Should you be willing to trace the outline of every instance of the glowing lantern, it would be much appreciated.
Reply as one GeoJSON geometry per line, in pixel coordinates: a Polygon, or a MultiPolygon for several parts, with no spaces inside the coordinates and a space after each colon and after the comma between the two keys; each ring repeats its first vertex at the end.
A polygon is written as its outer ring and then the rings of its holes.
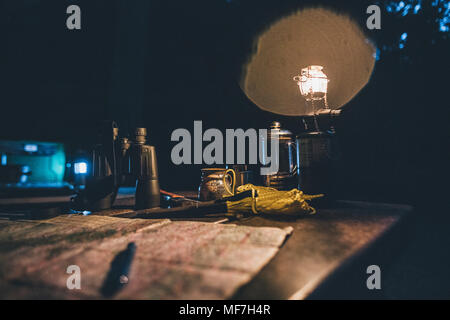
{"type": "Polygon", "coordinates": [[[296,81],[299,87],[301,93],[307,101],[316,100],[324,100],[325,106],[327,106],[327,98],[326,100],[328,81],[329,81],[325,73],[322,71],[323,67],[317,65],[313,65],[302,69],[301,71],[301,75],[294,77],[294,81],[296,81]]]}

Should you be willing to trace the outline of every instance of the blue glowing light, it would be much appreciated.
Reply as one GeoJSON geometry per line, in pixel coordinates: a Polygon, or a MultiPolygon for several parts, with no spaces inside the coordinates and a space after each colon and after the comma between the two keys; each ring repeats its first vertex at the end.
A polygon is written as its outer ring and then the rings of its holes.
{"type": "Polygon", "coordinates": [[[1,165],[2,165],[6,166],[7,164],[7,156],[6,154],[2,154],[1,157],[1,165]]]}
{"type": "Polygon", "coordinates": [[[74,163],[74,173],[77,174],[86,174],[87,172],[87,163],[85,162],[78,162],[74,163]]]}
{"type": "Polygon", "coordinates": [[[399,48],[402,49],[405,47],[405,44],[408,34],[405,32],[401,34],[399,44],[399,48]]]}
{"type": "Polygon", "coordinates": [[[411,7],[412,6],[408,5],[404,7],[402,14],[402,16],[406,16],[409,12],[409,10],[411,7]]]}
{"type": "Polygon", "coordinates": [[[381,53],[379,48],[376,48],[375,53],[374,51],[373,56],[377,62],[378,61],[380,60],[380,55],[381,53]]]}
{"type": "Polygon", "coordinates": [[[24,150],[27,152],[36,152],[38,150],[38,146],[35,144],[25,144],[24,146],[24,150]]]}
{"type": "Polygon", "coordinates": [[[417,4],[414,8],[414,14],[417,14],[420,9],[421,9],[421,5],[419,4],[417,4]]]}

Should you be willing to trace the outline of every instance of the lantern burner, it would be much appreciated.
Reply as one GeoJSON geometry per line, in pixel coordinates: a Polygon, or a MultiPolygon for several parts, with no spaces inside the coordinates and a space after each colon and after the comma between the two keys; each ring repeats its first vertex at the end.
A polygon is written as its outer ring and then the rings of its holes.
{"type": "Polygon", "coordinates": [[[328,110],[329,109],[327,101],[327,90],[329,81],[326,75],[323,71],[323,66],[316,65],[312,65],[301,69],[301,74],[294,77],[293,76],[293,80],[296,81],[302,95],[305,99],[307,103],[310,103],[312,108],[316,130],[319,131],[317,119],[316,117],[320,110],[328,110]],[[318,108],[317,103],[322,100],[322,103],[318,108]]]}
{"type": "Polygon", "coordinates": [[[314,100],[319,100],[326,99],[327,90],[328,82],[329,81],[326,75],[323,71],[323,67],[318,65],[312,65],[301,69],[301,74],[294,77],[293,80],[297,82],[301,93],[307,101],[314,100]]]}

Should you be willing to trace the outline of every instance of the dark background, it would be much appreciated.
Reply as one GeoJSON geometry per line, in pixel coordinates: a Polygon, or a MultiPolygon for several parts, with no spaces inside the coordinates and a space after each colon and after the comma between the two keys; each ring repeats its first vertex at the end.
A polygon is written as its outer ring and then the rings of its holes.
{"type": "Polygon", "coordinates": [[[415,281],[400,283],[392,297],[448,297],[450,292],[448,247],[448,168],[449,132],[448,73],[450,69],[448,31],[450,11],[448,2],[440,0],[381,1],[207,0],[190,1],[58,0],[9,0],[0,2],[0,107],[0,139],[24,139],[62,141],[70,151],[94,142],[96,121],[103,119],[115,119],[124,133],[135,126],[146,126],[149,130],[151,143],[157,147],[161,185],[172,190],[197,188],[200,166],[175,166],[170,162],[171,134],[175,128],[186,128],[192,132],[193,120],[203,120],[203,128],[266,128],[272,120],[280,120],[285,127],[298,132],[299,119],[274,115],[260,110],[247,99],[238,86],[241,66],[251,52],[254,37],[271,22],[297,8],[320,5],[351,15],[378,48],[378,59],[370,82],[345,108],[336,126],[342,153],[337,189],[341,198],[413,204],[417,209],[416,240],[405,252],[405,261],[415,281]],[[69,31],[66,27],[66,7],[71,4],[80,5],[82,13],[82,30],[69,31]],[[381,30],[367,30],[366,25],[366,7],[371,4],[378,4],[382,7],[381,30]]]}

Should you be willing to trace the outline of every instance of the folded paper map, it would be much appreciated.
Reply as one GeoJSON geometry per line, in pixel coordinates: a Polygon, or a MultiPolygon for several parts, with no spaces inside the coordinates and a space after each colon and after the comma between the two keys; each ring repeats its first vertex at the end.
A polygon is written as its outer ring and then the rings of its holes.
{"type": "Polygon", "coordinates": [[[0,298],[89,299],[99,299],[108,298],[102,292],[113,262],[132,242],[136,249],[131,259],[126,279],[120,288],[111,298],[122,299],[222,299],[231,297],[240,287],[251,280],[275,255],[292,229],[285,229],[266,227],[252,227],[200,222],[162,220],[128,219],[100,216],[66,215],[43,221],[0,221],[0,298]],[[80,289],[72,288],[68,284],[76,267],[79,271],[80,289]]]}

